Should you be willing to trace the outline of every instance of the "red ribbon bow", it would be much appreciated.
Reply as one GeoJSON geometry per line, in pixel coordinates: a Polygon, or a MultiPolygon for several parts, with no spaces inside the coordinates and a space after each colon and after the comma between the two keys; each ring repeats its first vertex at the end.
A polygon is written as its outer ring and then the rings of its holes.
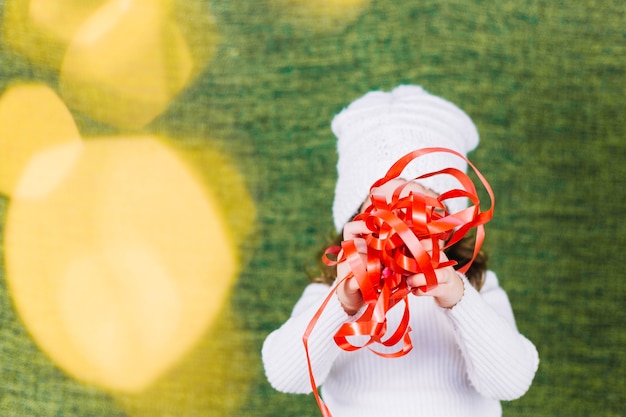
{"type": "MultiPolygon", "coordinates": [[[[406,277],[420,273],[425,275],[426,285],[420,289],[426,292],[438,286],[435,269],[456,265],[455,261],[439,262],[440,252],[460,241],[471,228],[476,228],[476,240],[472,260],[457,270],[463,273],[467,272],[477,255],[484,240],[484,225],[492,218],[495,199],[489,183],[470,161],[458,152],[444,148],[424,148],[409,153],[397,161],[384,176],[373,184],[370,190],[380,186],[398,177],[410,162],[426,154],[441,152],[452,154],[466,161],[481,181],[491,200],[490,208],[484,212],[480,212],[480,203],[475,186],[467,174],[455,168],[448,168],[418,176],[415,180],[441,175],[451,175],[457,179],[463,188],[446,191],[437,198],[411,193],[405,197],[400,197],[404,184],[396,188],[389,203],[384,197],[372,195],[370,206],[352,220],[363,220],[370,233],[364,236],[367,246],[367,260],[364,264],[353,240],[342,241],[341,246],[330,246],[324,253],[323,261],[330,266],[347,261],[351,271],[343,280],[354,277],[357,281],[366,307],[363,313],[354,321],[344,323],[335,334],[334,338],[339,347],[347,351],[353,351],[366,347],[378,355],[385,357],[398,357],[407,354],[412,348],[409,323],[410,316],[407,296],[411,290],[406,283],[406,277]],[[389,336],[386,316],[389,309],[400,301],[404,302],[404,312],[398,327],[389,336]],[[471,204],[466,208],[456,213],[449,213],[445,205],[446,200],[460,197],[468,198],[471,204]],[[402,346],[396,352],[384,353],[371,349],[370,345],[379,344],[388,347],[394,346],[403,340],[402,346]],[[354,345],[347,339],[352,336],[367,336],[368,340],[364,344],[354,345]],[[432,256],[424,249],[421,240],[432,240],[432,256]],[[442,248],[439,244],[440,240],[446,242],[442,248]]],[[[330,412],[318,394],[308,350],[308,339],[322,312],[336,291],[332,291],[326,298],[306,329],[303,339],[311,383],[316,399],[324,417],[331,417],[330,412]]]]}

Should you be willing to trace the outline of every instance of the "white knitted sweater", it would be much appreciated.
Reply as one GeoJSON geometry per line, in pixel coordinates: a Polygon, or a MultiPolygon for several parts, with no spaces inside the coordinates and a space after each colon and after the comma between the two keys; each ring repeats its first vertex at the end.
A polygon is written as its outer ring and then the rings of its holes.
{"type": "MultiPolygon", "coordinates": [[[[529,389],[538,366],[538,356],[535,346],[518,332],[507,295],[499,286],[496,275],[489,270],[483,290],[479,293],[464,279],[465,290],[462,300],[452,309],[444,309],[437,306],[431,297],[409,296],[413,349],[409,354],[399,358],[383,358],[366,349],[350,352],[343,351],[335,344],[333,337],[339,326],[351,318],[343,310],[336,296],[329,302],[309,338],[309,349],[316,383],[321,385],[322,396],[334,417],[401,417],[405,416],[452,417],[490,417],[501,416],[500,400],[512,400],[521,396],[529,389]]],[[[302,337],[310,321],[331,289],[323,284],[309,284],[294,308],[291,317],[278,329],[267,336],[262,349],[262,357],[268,382],[277,390],[289,393],[312,393],[302,337]]],[[[397,304],[388,314],[390,332],[394,330],[403,310],[402,304],[397,304]]]]}

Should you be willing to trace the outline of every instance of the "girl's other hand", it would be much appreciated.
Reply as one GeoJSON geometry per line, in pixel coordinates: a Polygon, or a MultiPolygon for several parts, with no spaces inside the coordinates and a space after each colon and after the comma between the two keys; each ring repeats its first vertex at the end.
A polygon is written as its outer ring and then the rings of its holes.
{"type": "MultiPolygon", "coordinates": [[[[427,292],[422,291],[419,287],[426,286],[426,279],[424,274],[417,274],[407,277],[407,285],[412,289],[412,294],[419,296],[432,296],[438,305],[443,308],[453,308],[461,299],[464,292],[464,284],[462,279],[452,266],[447,267],[434,270],[439,284],[437,287],[427,292]]],[[[440,264],[449,260],[443,251],[439,251],[440,257],[440,264]]]]}
{"type": "MultiPolygon", "coordinates": [[[[349,262],[344,261],[337,264],[337,280],[342,281],[338,284],[336,292],[340,302],[347,314],[352,315],[356,314],[360,308],[364,305],[363,297],[357,281],[354,277],[343,279],[351,273],[349,262]]],[[[365,240],[362,236],[369,233],[364,221],[355,221],[345,224],[343,232],[343,240],[350,240],[354,241],[357,250],[361,257],[363,263],[367,263],[367,246],[365,240]]],[[[340,252],[337,256],[341,257],[344,253],[340,252]]]]}

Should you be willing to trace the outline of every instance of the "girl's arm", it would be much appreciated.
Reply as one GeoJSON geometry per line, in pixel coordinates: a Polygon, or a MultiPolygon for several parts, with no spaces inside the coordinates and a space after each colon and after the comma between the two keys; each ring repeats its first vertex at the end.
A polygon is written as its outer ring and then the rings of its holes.
{"type": "MultiPolygon", "coordinates": [[[[262,347],[262,358],[267,379],[276,390],[288,393],[311,393],[312,389],[304,346],[302,339],[312,319],[330,292],[330,287],[324,284],[315,283],[307,286],[300,299],[295,305],[290,318],[278,329],[267,336],[262,347]]],[[[308,339],[309,352],[316,384],[321,385],[328,374],[333,363],[340,351],[333,338],[338,329],[349,317],[342,307],[334,293],[321,314],[308,339]]]]}
{"type": "Polygon", "coordinates": [[[521,397],[529,389],[537,369],[539,360],[537,350],[531,342],[518,332],[511,307],[507,295],[499,285],[496,275],[488,270],[484,286],[479,294],[464,278],[464,293],[461,301],[451,309],[443,309],[450,319],[456,331],[457,339],[467,364],[468,376],[475,389],[485,396],[500,400],[511,400],[521,397]]]}

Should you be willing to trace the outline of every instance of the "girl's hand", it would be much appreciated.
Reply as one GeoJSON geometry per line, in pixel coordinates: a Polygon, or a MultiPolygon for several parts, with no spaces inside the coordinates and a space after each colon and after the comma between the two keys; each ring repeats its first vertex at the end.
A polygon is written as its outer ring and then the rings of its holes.
{"type": "MultiPolygon", "coordinates": [[[[352,315],[356,314],[360,308],[364,305],[363,297],[356,279],[352,277],[343,280],[347,275],[351,273],[350,265],[346,260],[337,264],[337,280],[342,280],[337,287],[336,292],[340,302],[347,314],[352,315]]],[[[355,221],[345,224],[343,231],[343,240],[353,240],[363,262],[367,263],[367,246],[365,241],[362,237],[364,234],[369,233],[364,221],[355,221]]],[[[341,257],[344,253],[340,252],[337,256],[341,257]]]]}
{"type": "MultiPolygon", "coordinates": [[[[417,274],[407,277],[407,283],[410,288],[413,288],[412,293],[417,296],[432,296],[440,307],[445,308],[452,308],[460,301],[464,293],[464,283],[459,275],[451,265],[447,267],[435,270],[439,286],[427,292],[422,291],[417,287],[426,286],[426,279],[424,274],[417,274]]],[[[439,251],[440,255],[440,262],[446,262],[448,259],[443,251],[439,251]]]]}

